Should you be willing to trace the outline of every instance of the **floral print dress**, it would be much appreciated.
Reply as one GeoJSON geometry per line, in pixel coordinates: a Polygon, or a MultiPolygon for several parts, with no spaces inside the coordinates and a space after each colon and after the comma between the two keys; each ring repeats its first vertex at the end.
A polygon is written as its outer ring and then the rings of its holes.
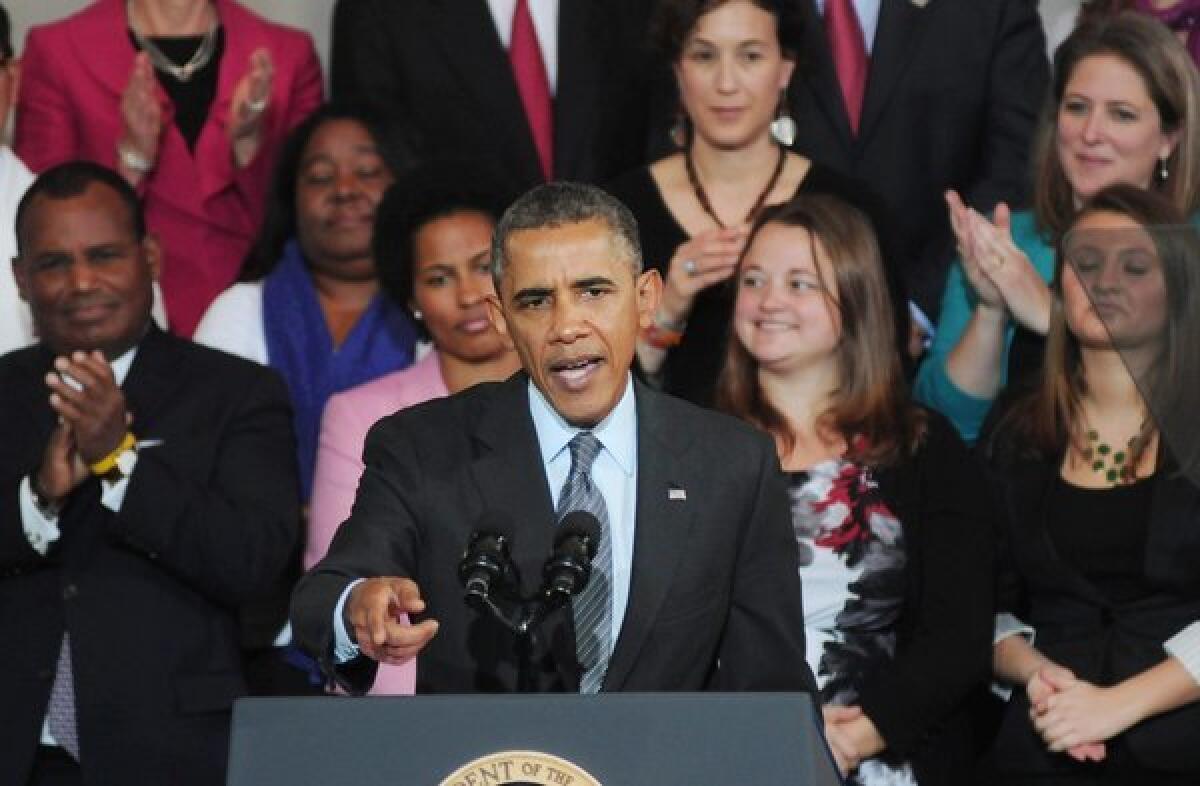
{"type": "MultiPolygon", "coordinates": [[[[904,598],[906,557],[902,524],[887,506],[869,468],[848,460],[831,459],[803,472],[790,473],[791,518],[798,543],[803,587],[808,662],[817,678],[823,704],[857,705],[860,686],[868,675],[886,666],[895,656],[896,628],[904,598]]],[[[884,756],[865,760],[846,783],[864,786],[914,786],[917,782],[908,763],[884,756]]]]}

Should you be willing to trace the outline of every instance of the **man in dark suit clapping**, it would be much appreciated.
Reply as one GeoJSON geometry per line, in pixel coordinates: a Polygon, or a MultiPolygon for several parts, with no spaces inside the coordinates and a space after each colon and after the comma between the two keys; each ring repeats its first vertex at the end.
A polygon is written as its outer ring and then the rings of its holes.
{"type": "Polygon", "coordinates": [[[0,785],[95,783],[161,784],[207,786],[224,783],[231,702],[246,691],[239,658],[236,609],[275,578],[296,542],[298,495],[287,394],[274,372],[162,333],[151,322],[152,284],[158,270],[159,246],[147,233],[136,193],[118,174],[92,163],[73,162],[50,169],[35,179],[16,212],[18,255],[12,263],[20,294],[30,305],[40,344],[0,357],[0,642],[0,785]]]}
{"type": "Polygon", "coordinates": [[[349,691],[369,688],[376,662],[401,663],[416,655],[418,692],[513,691],[518,671],[510,632],[464,605],[456,567],[474,526],[485,514],[510,518],[512,554],[525,595],[537,589],[559,520],[573,509],[593,511],[602,527],[589,588],[544,622],[544,651],[535,653],[538,691],[814,690],[806,663],[796,549],[782,476],[770,440],[732,419],[654,392],[633,380],[630,371],[638,331],[649,324],[662,287],[656,271],[643,272],[636,226],[626,207],[597,189],[564,182],[538,187],[513,204],[498,226],[493,246],[492,320],[514,343],[525,369],[503,383],[485,384],[380,420],[367,438],[364,471],[353,512],[332,543],[329,555],[300,582],[292,600],[296,636],[349,691]]]}

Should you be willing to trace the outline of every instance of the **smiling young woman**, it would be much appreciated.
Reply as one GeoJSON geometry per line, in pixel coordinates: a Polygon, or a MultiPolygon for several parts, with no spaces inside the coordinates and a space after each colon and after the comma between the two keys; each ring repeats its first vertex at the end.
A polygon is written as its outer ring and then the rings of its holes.
{"type": "Polygon", "coordinates": [[[969,692],[986,674],[991,613],[991,542],[982,475],[945,419],[911,404],[897,355],[888,289],[878,248],[864,215],[835,198],[815,194],[763,211],[735,275],[737,291],[730,341],[718,387],[717,406],[773,435],[781,464],[789,479],[793,525],[799,545],[809,663],[820,684],[826,735],[838,764],[854,784],[958,784],[970,782],[971,760],[964,703],[969,692]]]}

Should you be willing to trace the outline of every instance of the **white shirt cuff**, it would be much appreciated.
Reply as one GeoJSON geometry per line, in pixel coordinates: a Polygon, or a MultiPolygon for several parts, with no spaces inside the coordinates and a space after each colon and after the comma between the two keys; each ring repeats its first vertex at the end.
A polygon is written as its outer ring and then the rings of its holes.
{"type": "MultiPolygon", "coordinates": [[[[1023,636],[1032,647],[1036,633],[1035,629],[1007,611],[995,614],[994,621],[993,646],[1006,639],[1016,635],[1023,636]]],[[[991,683],[990,690],[993,694],[1006,702],[1010,699],[1015,685],[997,680],[991,683]]]]}
{"type": "Polygon", "coordinates": [[[1200,622],[1194,622],[1175,635],[1164,644],[1164,648],[1168,655],[1177,658],[1197,683],[1200,683],[1200,622]]]}
{"type": "Polygon", "coordinates": [[[33,549],[44,557],[48,551],[50,546],[58,540],[61,534],[59,529],[57,516],[46,516],[37,505],[32,490],[30,477],[24,477],[21,482],[18,496],[23,530],[28,541],[33,549]]]}
{"type": "Polygon", "coordinates": [[[333,626],[335,636],[334,649],[334,660],[336,664],[343,664],[355,659],[360,656],[360,649],[351,639],[343,623],[343,613],[344,607],[353,589],[365,579],[357,579],[349,584],[342,593],[334,609],[333,626]]]}

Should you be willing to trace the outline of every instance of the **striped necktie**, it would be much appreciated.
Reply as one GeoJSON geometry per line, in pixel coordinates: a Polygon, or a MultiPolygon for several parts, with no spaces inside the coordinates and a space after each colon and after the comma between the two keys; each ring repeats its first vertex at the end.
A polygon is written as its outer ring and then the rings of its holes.
{"type": "Polygon", "coordinates": [[[572,602],[575,628],[577,658],[582,669],[580,692],[586,694],[598,693],[603,682],[612,648],[612,565],[611,532],[605,500],[589,473],[602,445],[593,434],[585,431],[576,435],[570,442],[571,468],[560,495],[557,514],[560,519],[571,511],[585,511],[594,515],[600,524],[600,540],[592,565],[591,577],[586,587],[572,602]]]}

